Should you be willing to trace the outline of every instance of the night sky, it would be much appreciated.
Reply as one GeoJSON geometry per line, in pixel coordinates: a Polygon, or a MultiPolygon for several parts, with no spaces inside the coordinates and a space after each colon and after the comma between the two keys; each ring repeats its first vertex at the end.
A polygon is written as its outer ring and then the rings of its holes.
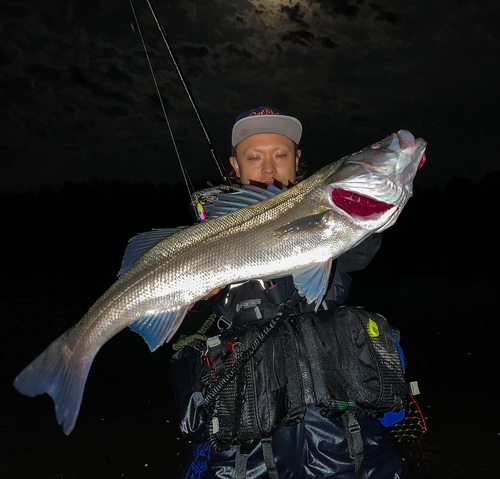
{"type": "MultiPolygon", "coordinates": [[[[418,380],[423,392],[419,400],[429,420],[431,442],[421,469],[421,479],[496,477],[500,418],[497,398],[487,386],[498,373],[496,348],[484,333],[498,329],[499,264],[492,224],[497,212],[500,171],[496,142],[500,104],[499,1],[257,0],[154,0],[153,4],[222,160],[229,166],[231,127],[239,113],[258,106],[272,106],[299,118],[304,127],[301,149],[311,172],[403,128],[428,141],[427,161],[415,179],[416,192],[395,226],[384,232],[383,246],[368,269],[356,273],[348,301],[383,314],[402,331],[402,344],[409,361],[408,380],[418,380]]],[[[187,441],[181,440],[169,369],[172,350],[168,344],[151,355],[139,336],[125,330],[98,354],[88,381],[78,426],[68,439],[54,419],[52,399],[23,397],[11,386],[15,376],[56,337],[77,322],[116,277],[128,239],[142,231],[191,223],[186,189],[128,0],[74,1],[0,0],[0,193],[4,231],[0,307],[4,340],[0,382],[5,405],[0,416],[0,476],[14,479],[169,478],[186,463],[187,441]]],[[[133,2],[181,156],[195,185],[221,181],[205,139],[145,0],[133,2]]],[[[188,315],[181,331],[191,335],[206,318],[195,310],[188,315]]]]}
{"type": "MultiPolygon", "coordinates": [[[[491,140],[497,134],[500,82],[498,20],[500,9],[497,1],[421,1],[417,2],[346,0],[272,0],[157,1],[153,3],[221,158],[226,162],[230,152],[230,130],[237,114],[260,105],[271,105],[299,118],[304,126],[302,149],[312,171],[404,127],[428,141],[427,162],[415,181],[419,186],[444,185],[455,175],[481,181],[486,172],[498,171],[496,148],[491,140]]],[[[57,187],[67,182],[113,179],[174,183],[182,178],[144,53],[128,0],[106,0],[97,2],[51,1],[1,1],[0,33],[1,98],[0,137],[3,158],[0,192],[23,192],[49,185],[57,187]]],[[[205,140],[145,1],[133,1],[181,155],[193,180],[219,179],[205,140]]]]}

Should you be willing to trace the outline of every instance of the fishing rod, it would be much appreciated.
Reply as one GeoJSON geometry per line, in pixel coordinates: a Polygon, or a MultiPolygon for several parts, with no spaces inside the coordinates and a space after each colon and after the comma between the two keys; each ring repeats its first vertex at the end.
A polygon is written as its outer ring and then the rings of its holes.
{"type": "Polygon", "coordinates": [[[177,73],[182,84],[193,109],[206,139],[213,159],[218,169],[223,181],[228,185],[231,186],[232,184],[228,174],[220,158],[197,105],[191,92],[185,80],[184,76],[166,36],[165,31],[153,6],[150,0],[146,0],[148,6],[157,26],[159,32],[170,56],[177,73]]]}
{"type": "Polygon", "coordinates": [[[163,113],[174,148],[180,167],[192,204],[194,211],[197,211],[196,205],[193,198],[195,191],[190,179],[189,175],[180,156],[180,155],[170,123],[160,91],[159,87],[144,39],[132,0],[129,0],[132,11],[137,29],[145,54],[153,80],[163,113]]]}

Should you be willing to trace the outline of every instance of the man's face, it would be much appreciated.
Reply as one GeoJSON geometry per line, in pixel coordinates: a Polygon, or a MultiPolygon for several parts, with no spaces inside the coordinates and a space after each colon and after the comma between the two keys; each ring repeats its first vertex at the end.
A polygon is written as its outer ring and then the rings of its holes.
{"type": "Polygon", "coordinates": [[[249,184],[251,179],[252,180],[264,183],[272,183],[274,178],[287,186],[288,182],[295,183],[297,170],[300,156],[300,150],[295,151],[295,146],[292,140],[282,135],[271,133],[263,133],[250,136],[243,140],[237,145],[236,152],[236,157],[231,157],[230,162],[242,184],[249,184]]]}

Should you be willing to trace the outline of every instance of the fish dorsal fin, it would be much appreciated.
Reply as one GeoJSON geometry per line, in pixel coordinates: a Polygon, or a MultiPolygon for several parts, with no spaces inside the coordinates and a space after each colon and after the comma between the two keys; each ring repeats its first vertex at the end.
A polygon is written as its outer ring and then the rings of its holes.
{"type": "Polygon", "coordinates": [[[174,228],[154,229],[151,231],[141,233],[129,240],[122,262],[121,268],[118,274],[120,276],[124,274],[131,269],[138,259],[159,243],[165,239],[183,229],[187,228],[189,226],[181,226],[183,227],[174,228]]]}
{"type": "Polygon", "coordinates": [[[227,193],[219,194],[212,204],[203,206],[208,219],[213,219],[240,209],[249,206],[253,205],[273,197],[287,190],[287,187],[279,183],[275,185],[265,185],[258,183],[263,186],[252,185],[232,186],[233,193],[227,193]]]}
{"type": "Polygon", "coordinates": [[[292,273],[295,285],[298,291],[301,295],[306,297],[308,305],[314,302],[316,303],[316,309],[318,308],[327,290],[332,263],[332,258],[323,263],[317,263],[306,266],[292,273]]]}
{"type": "Polygon", "coordinates": [[[149,347],[152,352],[165,343],[170,340],[177,330],[188,311],[190,305],[185,305],[175,310],[149,314],[142,317],[134,322],[129,326],[131,330],[141,335],[149,347]]]}

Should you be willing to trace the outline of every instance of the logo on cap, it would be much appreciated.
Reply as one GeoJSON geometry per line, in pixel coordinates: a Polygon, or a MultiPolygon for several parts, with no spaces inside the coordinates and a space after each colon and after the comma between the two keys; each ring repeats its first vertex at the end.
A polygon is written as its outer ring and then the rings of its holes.
{"type": "Polygon", "coordinates": [[[276,109],[275,109],[268,107],[263,106],[261,107],[255,108],[241,114],[236,118],[235,123],[239,121],[244,118],[261,115],[284,115],[284,113],[276,109]]]}
{"type": "Polygon", "coordinates": [[[282,114],[278,111],[267,107],[262,107],[259,109],[251,110],[248,116],[265,115],[278,115],[282,114]]]}

